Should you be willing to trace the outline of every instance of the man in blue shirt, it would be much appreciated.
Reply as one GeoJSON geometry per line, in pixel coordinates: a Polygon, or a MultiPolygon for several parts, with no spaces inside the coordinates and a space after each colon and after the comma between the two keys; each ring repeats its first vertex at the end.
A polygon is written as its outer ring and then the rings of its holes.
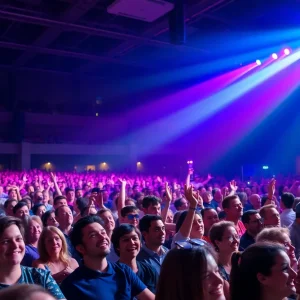
{"type": "Polygon", "coordinates": [[[146,215],[140,220],[139,227],[144,239],[145,243],[142,247],[140,252],[137,257],[137,261],[145,262],[149,264],[154,267],[157,273],[159,274],[162,263],[164,259],[167,254],[168,250],[167,248],[163,246],[165,239],[166,234],[165,231],[165,226],[163,222],[161,217],[156,215],[146,215]]]}
{"type": "Polygon", "coordinates": [[[76,249],[83,257],[84,265],[78,268],[63,281],[61,288],[65,293],[67,300],[97,300],[101,299],[110,300],[129,300],[135,297],[139,300],[154,300],[154,296],[133,272],[128,266],[108,262],[106,258],[110,251],[110,240],[106,233],[105,229],[103,228],[101,219],[96,216],[88,216],[79,220],[74,226],[71,235],[71,240],[73,245],[76,249]]]}

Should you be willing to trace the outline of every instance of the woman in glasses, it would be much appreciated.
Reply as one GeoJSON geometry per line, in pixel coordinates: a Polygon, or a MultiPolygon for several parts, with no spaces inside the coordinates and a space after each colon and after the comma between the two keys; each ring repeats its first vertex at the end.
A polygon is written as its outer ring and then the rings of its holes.
{"type": "Polygon", "coordinates": [[[225,296],[229,295],[229,283],[231,268],[231,260],[232,254],[238,251],[240,239],[234,224],[233,222],[226,221],[222,221],[215,224],[211,227],[209,234],[210,239],[216,250],[218,254],[218,264],[220,273],[225,282],[224,286],[225,296]]]}
{"type": "Polygon", "coordinates": [[[219,273],[214,251],[212,250],[210,246],[205,246],[198,247],[192,246],[187,241],[183,247],[172,249],[167,255],[163,262],[157,287],[156,292],[156,300],[180,300],[184,299],[195,300],[225,300],[223,289],[223,280],[219,273]]]}
{"type": "Polygon", "coordinates": [[[256,238],[256,242],[271,242],[280,244],[285,247],[287,253],[290,259],[290,261],[291,265],[296,272],[297,268],[297,260],[295,254],[295,248],[292,244],[290,237],[290,233],[288,228],[277,227],[274,227],[270,228],[265,228],[258,234],[256,238]]]}
{"type": "Polygon", "coordinates": [[[252,245],[243,252],[234,254],[232,258],[232,267],[230,287],[231,300],[286,300],[291,294],[295,294],[296,290],[295,285],[296,273],[291,267],[289,258],[284,247],[278,244],[262,243],[257,243],[252,245]]]}

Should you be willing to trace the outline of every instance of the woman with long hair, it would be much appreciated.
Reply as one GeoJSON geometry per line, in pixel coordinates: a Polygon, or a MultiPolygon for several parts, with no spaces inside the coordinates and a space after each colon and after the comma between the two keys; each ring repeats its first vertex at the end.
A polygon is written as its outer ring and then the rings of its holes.
{"type": "Polygon", "coordinates": [[[62,232],[57,228],[53,226],[49,226],[44,229],[42,233],[38,244],[38,248],[40,256],[41,257],[33,263],[33,267],[50,270],[51,274],[58,284],[59,284],[71,273],[78,267],[77,261],[68,255],[67,244],[65,238],[62,232]]]}
{"type": "Polygon", "coordinates": [[[295,294],[296,290],[294,281],[296,277],[296,273],[291,267],[289,258],[284,247],[278,244],[270,243],[256,243],[247,248],[243,253],[237,253],[232,256],[232,268],[230,280],[230,288],[231,300],[281,300],[285,299],[292,294],[295,294]]]}
{"type": "Polygon", "coordinates": [[[156,300],[225,300],[223,289],[223,280],[220,276],[215,258],[215,254],[210,246],[190,247],[177,249],[175,248],[169,251],[163,262],[156,291],[156,300]]]}

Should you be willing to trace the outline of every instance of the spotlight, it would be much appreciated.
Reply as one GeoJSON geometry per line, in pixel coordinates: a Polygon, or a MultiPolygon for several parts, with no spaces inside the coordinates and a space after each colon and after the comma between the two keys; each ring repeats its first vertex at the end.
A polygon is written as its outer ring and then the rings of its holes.
{"type": "Polygon", "coordinates": [[[287,48],[285,50],[284,48],[284,53],[285,55],[289,55],[291,52],[291,50],[287,48]]]}
{"type": "Polygon", "coordinates": [[[272,57],[274,60],[278,59],[278,56],[275,52],[274,54],[273,52],[272,57]]]}
{"type": "Polygon", "coordinates": [[[256,64],[259,66],[262,64],[260,60],[256,60],[256,64]]]}

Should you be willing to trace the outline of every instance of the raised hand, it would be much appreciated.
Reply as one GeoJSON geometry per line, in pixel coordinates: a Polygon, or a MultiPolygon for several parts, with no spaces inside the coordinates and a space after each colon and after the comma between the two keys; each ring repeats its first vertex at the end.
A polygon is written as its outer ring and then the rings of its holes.
{"type": "Polygon", "coordinates": [[[231,182],[229,183],[231,191],[232,191],[236,192],[238,188],[236,184],[236,181],[235,180],[231,180],[233,181],[229,181],[231,182]]]}
{"type": "Polygon", "coordinates": [[[190,207],[192,208],[196,208],[198,203],[197,194],[193,192],[193,188],[190,184],[190,186],[185,185],[184,190],[185,196],[189,203],[190,203],[190,207]]]}
{"type": "Polygon", "coordinates": [[[268,195],[269,199],[271,199],[275,193],[276,187],[276,182],[275,178],[272,178],[270,182],[269,181],[268,190],[268,195]]]}
{"type": "Polygon", "coordinates": [[[167,197],[167,198],[170,202],[172,199],[172,194],[171,189],[168,184],[168,182],[165,182],[165,190],[167,197]]]}

